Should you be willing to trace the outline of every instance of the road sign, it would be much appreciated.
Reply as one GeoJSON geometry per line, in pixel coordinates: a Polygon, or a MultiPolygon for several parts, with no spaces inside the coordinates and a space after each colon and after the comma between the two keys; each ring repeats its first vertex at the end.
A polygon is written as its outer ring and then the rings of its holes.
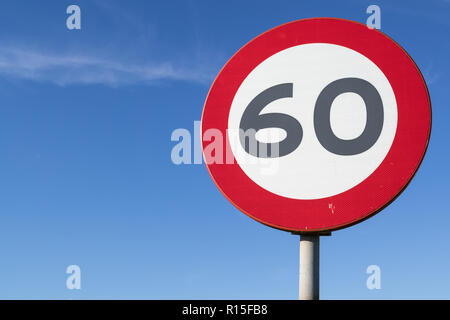
{"type": "Polygon", "coordinates": [[[335,230],[355,224],[377,213],[397,197],[405,188],[419,167],[427,147],[431,126],[431,107],[427,87],[419,70],[409,55],[394,41],[379,31],[353,21],[330,18],[314,18],[291,22],[272,29],[255,38],[238,51],[221,70],[210,89],[202,115],[202,143],[208,170],[216,185],[230,202],[250,217],[271,227],[296,232],[314,232],[335,230]],[[210,153],[205,152],[211,141],[203,136],[210,130],[216,130],[224,135],[227,147],[236,160],[231,163],[212,162],[210,153]]]}

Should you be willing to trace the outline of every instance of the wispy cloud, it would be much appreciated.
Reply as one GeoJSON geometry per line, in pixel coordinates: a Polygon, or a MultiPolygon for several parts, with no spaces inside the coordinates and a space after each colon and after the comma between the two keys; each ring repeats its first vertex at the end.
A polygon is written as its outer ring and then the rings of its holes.
{"type": "Polygon", "coordinates": [[[164,80],[178,80],[205,83],[209,82],[213,75],[202,66],[179,66],[171,62],[147,62],[143,64],[134,64],[119,60],[105,59],[79,54],[47,54],[33,50],[10,47],[0,47],[0,76],[6,76],[42,82],[50,82],[62,86],[74,84],[101,84],[111,86],[115,86],[135,84],[151,84],[164,80]]]}
{"type": "Polygon", "coordinates": [[[429,63],[423,70],[423,76],[427,84],[430,85],[435,84],[439,79],[440,78],[440,74],[436,71],[435,70],[434,65],[433,63],[429,63]]]}

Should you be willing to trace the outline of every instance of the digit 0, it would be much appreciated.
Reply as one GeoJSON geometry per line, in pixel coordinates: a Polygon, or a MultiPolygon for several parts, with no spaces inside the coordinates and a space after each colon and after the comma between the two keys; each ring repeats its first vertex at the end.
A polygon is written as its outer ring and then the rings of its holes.
{"type": "Polygon", "coordinates": [[[357,78],[344,78],[332,82],[325,87],[321,92],[316,102],[314,113],[314,125],[316,136],[323,147],[334,154],[343,155],[355,155],[363,152],[371,148],[378,139],[382,131],[384,115],[382,100],[377,90],[372,84],[365,80],[357,78]],[[365,128],[361,135],[354,139],[346,140],[338,138],[333,132],[331,127],[330,118],[331,106],[336,97],[346,92],[352,92],[358,94],[364,101],[366,109],[367,118],[365,128]]]}

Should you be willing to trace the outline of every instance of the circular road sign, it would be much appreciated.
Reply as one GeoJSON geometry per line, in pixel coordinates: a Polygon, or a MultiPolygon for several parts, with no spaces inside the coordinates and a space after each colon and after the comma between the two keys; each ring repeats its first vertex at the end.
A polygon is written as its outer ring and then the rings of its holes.
{"type": "Polygon", "coordinates": [[[313,18],[288,23],[265,32],[248,43],[235,54],[222,69],[211,87],[204,107],[201,124],[203,153],[208,170],[216,185],[229,201],[248,216],[271,227],[294,232],[316,232],[336,230],[355,224],[377,213],[396,198],[412,179],[425,154],[431,129],[431,107],[428,91],[422,75],[412,59],[397,43],[379,31],[353,21],[331,18],[313,18]],[[219,141],[226,146],[219,148],[219,141]]]}

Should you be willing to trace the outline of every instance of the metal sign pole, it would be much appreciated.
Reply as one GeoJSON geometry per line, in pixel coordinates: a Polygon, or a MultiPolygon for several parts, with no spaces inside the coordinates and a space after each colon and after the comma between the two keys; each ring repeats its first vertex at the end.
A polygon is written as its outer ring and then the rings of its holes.
{"type": "Polygon", "coordinates": [[[302,234],[300,237],[300,256],[299,279],[299,300],[319,300],[319,279],[320,237],[318,234],[310,235],[302,234]]]}
{"type": "Polygon", "coordinates": [[[298,233],[292,232],[292,234],[300,236],[300,249],[299,278],[299,300],[319,300],[320,270],[320,236],[331,236],[331,232],[311,233],[298,233]]]}

